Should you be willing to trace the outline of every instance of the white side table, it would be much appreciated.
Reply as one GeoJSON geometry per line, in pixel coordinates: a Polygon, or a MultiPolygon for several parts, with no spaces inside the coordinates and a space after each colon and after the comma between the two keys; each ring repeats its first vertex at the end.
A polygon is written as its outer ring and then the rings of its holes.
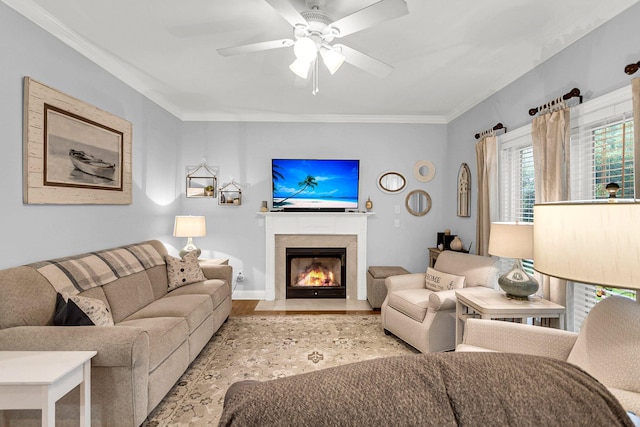
{"type": "Polygon", "coordinates": [[[470,317],[479,317],[483,319],[525,319],[530,317],[553,318],[558,318],[560,330],[565,328],[565,307],[542,298],[532,296],[527,300],[520,300],[507,298],[505,292],[480,286],[460,289],[456,291],[456,345],[462,343],[465,320],[470,317]]]}
{"type": "Polygon", "coordinates": [[[0,410],[18,409],[42,409],[42,426],[55,426],[55,402],[80,384],[80,425],[89,427],[91,423],[90,381],[91,359],[98,353],[95,351],[0,351],[0,410]]]}

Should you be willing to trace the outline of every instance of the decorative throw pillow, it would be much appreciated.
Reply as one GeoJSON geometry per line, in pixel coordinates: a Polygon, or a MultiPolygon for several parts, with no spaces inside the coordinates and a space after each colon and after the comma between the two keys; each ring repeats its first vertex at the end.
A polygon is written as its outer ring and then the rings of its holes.
{"type": "Polygon", "coordinates": [[[459,276],[441,272],[429,267],[426,273],[426,288],[435,292],[445,290],[464,288],[465,276],[459,276]]]}
{"type": "Polygon", "coordinates": [[[171,291],[185,285],[206,280],[206,278],[200,267],[196,251],[190,251],[181,259],[167,255],[166,259],[168,279],[168,290],[171,291]]]}
{"type": "Polygon", "coordinates": [[[62,294],[57,293],[56,312],[54,318],[54,325],[59,326],[114,326],[113,318],[106,304],[102,301],[98,299],[79,296],[70,296],[66,302],[62,294]]]}

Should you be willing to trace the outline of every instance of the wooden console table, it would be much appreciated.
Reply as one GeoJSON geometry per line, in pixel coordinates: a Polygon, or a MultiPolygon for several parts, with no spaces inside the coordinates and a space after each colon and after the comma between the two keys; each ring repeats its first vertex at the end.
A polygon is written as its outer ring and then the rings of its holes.
{"type": "Polygon", "coordinates": [[[565,329],[565,307],[539,297],[532,296],[527,300],[522,300],[507,298],[504,292],[480,286],[461,289],[456,291],[456,344],[461,344],[463,336],[464,323],[468,317],[479,317],[483,319],[524,319],[532,317],[549,318],[558,318],[560,329],[565,329]]]}

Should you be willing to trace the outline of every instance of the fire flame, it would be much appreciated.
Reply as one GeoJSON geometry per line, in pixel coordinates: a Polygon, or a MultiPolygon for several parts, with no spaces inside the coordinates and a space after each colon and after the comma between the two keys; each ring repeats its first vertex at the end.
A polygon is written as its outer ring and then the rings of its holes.
{"type": "Polygon", "coordinates": [[[325,269],[320,266],[316,265],[312,265],[305,272],[298,274],[298,280],[296,284],[298,286],[338,286],[334,279],[334,273],[325,269]]]}

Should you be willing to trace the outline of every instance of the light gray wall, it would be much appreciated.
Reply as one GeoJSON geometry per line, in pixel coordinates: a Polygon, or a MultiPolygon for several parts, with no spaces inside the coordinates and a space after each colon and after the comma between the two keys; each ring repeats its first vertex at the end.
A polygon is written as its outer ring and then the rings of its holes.
{"type": "Polygon", "coordinates": [[[271,158],[344,158],[360,160],[360,209],[364,211],[364,203],[369,196],[373,202],[375,215],[368,218],[368,265],[400,265],[413,272],[424,271],[427,265],[427,248],[436,244],[436,232],[444,229],[443,207],[448,203],[448,195],[443,192],[446,160],[446,129],[444,125],[429,125],[302,123],[185,123],[181,153],[181,167],[198,164],[204,156],[210,165],[219,167],[221,181],[228,182],[231,178],[247,187],[243,192],[243,204],[239,206],[218,206],[215,200],[182,198],[181,214],[206,215],[208,232],[206,237],[198,238],[196,244],[212,256],[229,258],[236,272],[241,270],[247,279],[236,287],[236,295],[248,297],[264,290],[265,254],[265,234],[263,218],[257,213],[263,200],[271,201],[271,158]],[[434,207],[425,217],[414,217],[406,211],[404,203],[407,193],[414,189],[424,189],[430,194],[434,207]],[[377,176],[388,169],[400,172],[408,179],[407,189],[397,196],[381,192],[376,185],[377,176]],[[428,159],[436,165],[435,179],[427,183],[420,183],[412,173],[416,160],[428,159]],[[400,227],[394,227],[395,219],[399,220],[400,227]],[[401,213],[394,213],[397,205],[401,213]]]}
{"type": "MultiPolygon", "coordinates": [[[[450,194],[455,191],[455,175],[462,161],[468,163],[473,175],[472,217],[468,219],[455,217],[455,199],[446,209],[446,213],[453,213],[451,226],[462,235],[463,242],[475,240],[477,200],[477,177],[475,157],[475,134],[500,122],[510,130],[530,125],[532,118],[528,113],[530,109],[566,93],[575,87],[580,89],[586,101],[620,88],[629,85],[632,77],[624,73],[625,65],[640,61],[640,32],[637,27],[640,20],[640,4],[637,4],[557,54],[511,84],[448,124],[448,171],[446,192],[450,194]]],[[[473,78],[473,69],[471,65],[469,78],[473,78]]],[[[640,73],[636,73],[635,77],[640,77],[640,73]]]]}
{"type": "Polygon", "coordinates": [[[175,181],[175,162],[182,125],[180,121],[26,19],[4,4],[0,3],[0,119],[2,154],[0,158],[0,192],[1,196],[0,221],[0,268],[13,266],[44,259],[63,256],[135,242],[150,238],[172,239],[172,216],[177,208],[179,190],[175,181]],[[132,122],[133,126],[133,204],[116,206],[24,205],[22,196],[23,76],[29,76],[45,84],[132,122]]]}

